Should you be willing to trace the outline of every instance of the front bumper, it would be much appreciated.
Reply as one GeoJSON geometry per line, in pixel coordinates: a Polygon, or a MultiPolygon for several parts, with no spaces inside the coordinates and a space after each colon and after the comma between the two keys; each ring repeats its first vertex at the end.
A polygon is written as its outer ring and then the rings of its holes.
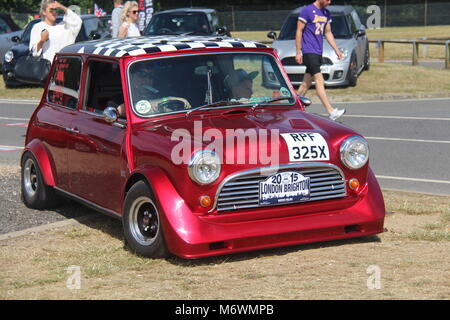
{"type": "Polygon", "coordinates": [[[10,86],[14,86],[22,84],[21,82],[20,82],[15,78],[14,71],[15,64],[11,63],[7,63],[5,61],[2,66],[2,73],[3,79],[6,84],[10,86]]]}
{"type": "Polygon", "coordinates": [[[373,173],[369,170],[368,182],[358,195],[350,195],[342,199],[320,201],[313,203],[275,207],[261,208],[224,214],[200,216],[191,211],[184,201],[176,192],[172,185],[165,184],[162,188],[157,188],[155,194],[162,212],[162,223],[166,242],[169,250],[174,254],[180,257],[189,259],[283,246],[366,236],[383,232],[383,228],[385,213],[384,201],[377,181],[373,173]],[[260,218],[267,216],[271,218],[260,218]]]}
{"type": "MultiPolygon", "coordinates": [[[[321,72],[324,78],[326,86],[339,86],[348,84],[347,74],[349,69],[349,61],[340,61],[331,65],[321,65],[321,72]]],[[[303,77],[306,71],[306,66],[302,65],[283,65],[284,68],[291,82],[295,87],[301,84],[303,80],[303,77]]]]}

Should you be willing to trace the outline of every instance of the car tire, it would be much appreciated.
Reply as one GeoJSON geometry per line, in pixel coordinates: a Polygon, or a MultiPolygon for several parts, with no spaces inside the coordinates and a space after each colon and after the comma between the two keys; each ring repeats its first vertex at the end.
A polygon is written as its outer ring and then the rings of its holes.
{"type": "Polygon", "coordinates": [[[161,214],[154,197],[150,189],[144,181],[139,181],[130,188],[126,195],[122,222],[124,231],[125,240],[127,245],[131,251],[139,255],[150,258],[164,258],[169,255],[164,238],[161,222],[161,214]]]}
{"type": "Polygon", "coordinates": [[[59,203],[57,194],[53,188],[46,185],[43,179],[42,173],[37,161],[33,155],[29,151],[23,155],[21,166],[21,198],[25,205],[29,208],[42,210],[43,209],[47,209],[55,206],[59,203]]]}
{"type": "Polygon", "coordinates": [[[348,85],[349,86],[353,87],[357,85],[358,75],[358,70],[356,57],[357,56],[353,55],[350,62],[348,71],[347,75],[348,85]]]}
{"type": "Polygon", "coordinates": [[[368,71],[370,68],[370,54],[369,47],[367,46],[365,54],[364,63],[364,69],[362,70],[368,71]]]}

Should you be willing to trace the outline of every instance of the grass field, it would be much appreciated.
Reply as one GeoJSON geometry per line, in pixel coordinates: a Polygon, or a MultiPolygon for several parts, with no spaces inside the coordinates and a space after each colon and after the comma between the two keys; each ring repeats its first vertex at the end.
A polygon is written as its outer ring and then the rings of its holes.
{"type": "Polygon", "coordinates": [[[389,191],[384,191],[388,214],[385,222],[386,232],[380,235],[360,239],[336,241],[253,252],[192,261],[182,260],[175,257],[164,260],[155,260],[138,257],[124,249],[121,222],[100,215],[82,224],[0,241],[0,299],[238,299],[450,299],[450,198],[389,191]],[[81,271],[80,290],[68,289],[67,284],[72,274],[69,269],[73,265],[81,271]],[[374,266],[380,270],[381,289],[370,288],[367,284],[374,266]]]}
{"type": "Polygon", "coordinates": [[[4,83],[3,78],[0,78],[0,98],[24,99],[32,99],[34,100],[41,99],[43,89],[38,87],[30,87],[10,88],[6,88],[4,83]]]}

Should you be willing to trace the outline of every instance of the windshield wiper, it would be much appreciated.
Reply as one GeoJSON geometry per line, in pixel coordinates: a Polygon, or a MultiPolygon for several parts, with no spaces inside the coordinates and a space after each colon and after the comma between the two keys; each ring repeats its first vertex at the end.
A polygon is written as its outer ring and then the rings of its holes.
{"type": "Polygon", "coordinates": [[[236,101],[228,101],[224,100],[222,101],[215,102],[213,103],[207,104],[194,108],[190,110],[186,113],[186,117],[190,115],[190,114],[194,112],[205,108],[214,107],[224,106],[233,105],[244,105],[243,103],[236,101]]]}
{"type": "Polygon", "coordinates": [[[263,105],[278,101],[283,100],[290,100],[294,98],[289,96],[288,96],[285,96],[281,97],[277,97],[273,98],[263,101],[256,103],[252,106],[252,111],[253,111],[260,106],[263,105]]]}

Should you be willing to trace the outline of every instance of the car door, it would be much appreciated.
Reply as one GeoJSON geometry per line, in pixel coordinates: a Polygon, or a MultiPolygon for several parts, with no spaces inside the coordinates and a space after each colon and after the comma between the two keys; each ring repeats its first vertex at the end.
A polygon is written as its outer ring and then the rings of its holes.
{"type": "Polygon", "coordinates": [[[102,114],[107,105],[118,105],[123,103],[123,97],[119,67],[117,63],[105,60],[90,59],[87,64],[85,92],[83,104],[72,124],[72,128],[76,133],[76,137],[72,142],[69,154],[70,187],[72,193],[92,203],[117,213],[121,212],[121,192],[124,181],[125,171],[127,166],[125,150],[124,150],[126,135],[126,118],[112,124],[105,121],[102,114]]]}
{"type": "Polygon", "coordinates": [[[69,186],[68,167],[68,148],[73,134],[70,129],[72,122],[76,116],[79,99],[79,88],[82,65],[82,60],[78,57],[66,57],[60,56],[55,59],[54,67],[48,87],[47,92],[43,106],[37,112],[36,117],[41,133],[41,139],[49,153],[53,166],[56,182],[56,186],[64,190],[68,190],[69,186]]]}

